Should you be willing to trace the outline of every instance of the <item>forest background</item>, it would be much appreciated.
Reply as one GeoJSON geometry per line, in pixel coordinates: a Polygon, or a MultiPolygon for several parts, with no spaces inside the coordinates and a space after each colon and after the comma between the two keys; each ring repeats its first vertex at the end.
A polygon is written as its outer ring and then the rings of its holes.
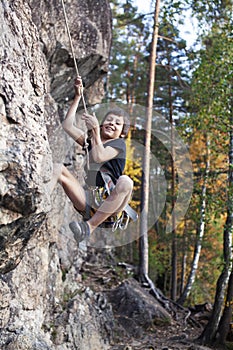
{"type": "MultiPolygon", "coordinates": [[[[183,218],[178,222],[172,217],[179,190],[179,176],[176,161],[159,140],[152,137],[151,152],[159,161],[159,166],[150,168],[150,184],[156,183],[158,174],[164,173],[167,184],[165,205],[159,217],[150,228],[148,235],[149,247],[149,275],[154,284],[165,295],[185,306],[209,302],[214,305],[213,319],[209,327],[210,331],[206,338],[212,338],[221,323],[220,319],[226,312],[228,316],[227,328],[231,322],[232,306],[232,253],[233,209],[232,191],[233,183],[233,138],[232,129],[233,109],[232,85],[233,71],[233,25],[231,0],[197,1],[174,1],[166,0],[161,2],[159,14],[159,29],[157,47],[153,118],[152,125],[160,115],[169,122],[170,128],[164,131],[168,133],[175,129],[187,147],[192,164],[193,185],[191,201],[183,218]],[[197,30],[191,44],[186,42],[181,29],[188,12],[195,21],[197,30]],[[166,228],[168,221],[172,221],[173,225],[171,232],[167,232],[166,228]]],[[[149,71],[154,13],[140,13],[132,0],[112,0],[111,4],[113,16],[113,38],[109,72],[106,82],[106,102],[111,100],[135,106],[146,106],[149,81],[149,71]]],[[[131,155],[127,165],[127,173],[134,179],[135,185],[132,204],[139,211],[141,180],[141,161],[131,141],[143,142],[145,135],[140,117],[132,112],[132,128],[128,143],[128,151],[131,155]]],[[[137,241],[117,249],[120,259],[124,258],[130,263],[140,265],[140,243],[137,241]]],[[[156,218],[156,196],[152,194],[155,213],[156,218]]]]}

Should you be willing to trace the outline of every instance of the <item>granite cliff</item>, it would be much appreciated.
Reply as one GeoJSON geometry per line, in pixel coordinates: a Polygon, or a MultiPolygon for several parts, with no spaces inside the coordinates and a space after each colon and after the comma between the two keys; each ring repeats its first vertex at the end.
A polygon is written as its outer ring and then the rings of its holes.
{"type": "MultiPolygon", "coordinates": [[[[87,290],[81,293],[77,291],[81,277],[79,270],[85,253],[77,249],[67,225],[74,214],[72,206],[58,186],[50,197],[46,186],[51,179],[54,161],[66,162],[80,170],[78,176],[82,176],[82,157],[61,128],[61,122],[73,96],[73,82],[76,75],[63,15],[61,2],[57,0],[2,0],[0,4],[0,44],[1,60],[0,109],[0,282],[0,348],[8,350],[13,349],[106,349],[108,341],[108,332],[105,326],[111,318],[111,310],[102,311],[96,300],[100,297],[87,290]]],[[[107,71],[111,38],[111,14],[108,0],[67,0],[65,4],[78,66],[85,83],[87,103],[100,102],[103,96],[103,79],[107,71]]]]}

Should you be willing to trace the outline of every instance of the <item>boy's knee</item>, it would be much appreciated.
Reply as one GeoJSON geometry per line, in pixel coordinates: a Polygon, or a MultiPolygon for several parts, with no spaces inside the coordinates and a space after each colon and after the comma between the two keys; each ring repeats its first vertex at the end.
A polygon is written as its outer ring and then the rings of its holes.
{"type": "Polygon", "coordinates": [[[63,165],[62,165],[60,169],[60,172],[58,178],[58,182],[61,184],[65,183],[70,179],[72,175],[67,168],[63,165]]]}
{"type": "Polygon", "coordinates": [[[118,194],[120,192],[127,193],[131,193],[133,189],[133,183],[132,179],[128,176],[126,175],[122,175],[118,180],[116,185],[118,194]]]}
{"type": "Polygon", "coordinates": [[[63,164],[60,166],[59,173],[59,177],[63,176],[65,173],[66,169],[64,165],[63,164]]]}

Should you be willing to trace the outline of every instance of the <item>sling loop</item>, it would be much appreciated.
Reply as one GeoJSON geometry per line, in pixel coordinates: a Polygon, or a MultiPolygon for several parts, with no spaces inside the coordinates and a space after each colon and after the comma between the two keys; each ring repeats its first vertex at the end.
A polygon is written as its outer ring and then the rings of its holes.
{"type": "MultiPolygon", "coordinates": [[[[62,4],[65,21],[67,31],[70,44],[70,46],[74,62],[74,64],[77,76],[79,75],[78,67],[77,64],[75,56],[74,49],[71,36],[66,12],[65,5],[63,0],[61,0],[62,4]]],[[[84,145],[83,148],[84,148],[86,152],[87,162],[87,168],[89,168],[89,161],[88,146],[87,137],[85,137],[84,145]]],[[[82,92],[81,96],[85,113],[89,113],[87,111],[86,103],[84,98],[83,91],[82,92]]]]}

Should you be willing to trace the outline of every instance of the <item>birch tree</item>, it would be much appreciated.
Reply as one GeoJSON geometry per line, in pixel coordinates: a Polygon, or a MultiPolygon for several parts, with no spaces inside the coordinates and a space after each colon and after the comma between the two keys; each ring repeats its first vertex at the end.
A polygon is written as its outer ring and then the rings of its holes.
{"type": "Polygon", "coordinates": [[[197,230],[197,234],[193,257],[189,275],[184,289],[181,295],[178,300],[178,303],[183,304],[189,295],[191,291],[196,275],[198,269],[198,265],[200,257],[202,245],[205,229],[206,224],[205,217],[206,219],[207,191],[207,186],[209,178],[210,164],[210,155],[209,157],[210,150],[210,146],[208,138],[208,134],[206,137],[206,162],[205,160],[206,165],[201,194],[200,217],[199,224],[197,230]]]}

